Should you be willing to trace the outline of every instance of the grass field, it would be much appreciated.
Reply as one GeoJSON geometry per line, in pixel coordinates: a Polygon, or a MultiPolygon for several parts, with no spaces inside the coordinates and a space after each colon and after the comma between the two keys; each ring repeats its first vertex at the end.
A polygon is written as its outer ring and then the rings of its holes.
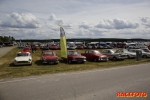
{"type": "MultiPolygon", "coordinates": [[[[126,59],[123,61],[115,61],[99,62],[95,62],[87,61],[83,64],[68,64],[61,62],[57,65],[43,65],[41,61],[40,60],[41,54],[41,50],[39,50],[32,54],[33,61],[32,66],[15,66],[13,65],[13,61],[17,53],[21,51],[21,49],[15,48],[0,58],[0,79],[5,78],[23,77],[28,76],[33,76],[37,75],[50,74],[66,72],[78,71],[89,70],[95,69],[106,68],[114,67],[118,66],[133,65],[137,64],[146,63],[150,62],[150,60],[148,59],[143,59],[140,61],[136,61],[136,59],[126,59]]],[[[57,50],[55,51],[57,55],[58,56],[60,57],[60,50],[57,50]]],[[[76,50],[79,51],[81,53],[82,53],[86,50],[76,50]]]]}

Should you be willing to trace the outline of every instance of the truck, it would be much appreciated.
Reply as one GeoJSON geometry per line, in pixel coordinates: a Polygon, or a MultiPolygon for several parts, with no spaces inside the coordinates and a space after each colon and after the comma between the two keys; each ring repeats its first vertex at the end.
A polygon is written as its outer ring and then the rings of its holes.
{"type": "Polygon", "coordinates": [[[103,53],[102,55],[100,51],[96,50],[86,50],[85,53],[81,53],[81,55],[85,56],[87,60],[90,60],[95,62],[100,61],[104,61],[105,63],[108,59],[109,58],[105,55],[103,53]]]}

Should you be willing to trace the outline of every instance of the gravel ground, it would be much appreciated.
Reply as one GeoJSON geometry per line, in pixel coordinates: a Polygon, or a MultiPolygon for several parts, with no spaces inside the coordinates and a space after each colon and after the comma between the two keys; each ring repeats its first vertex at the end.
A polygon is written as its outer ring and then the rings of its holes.
{"type": "Polygon", "coordinates": [[[17,46],[13,46],[9,47],[4,47],[0,48],[0,58],[2,56],[12,49],[16,47],[17,46]]]}

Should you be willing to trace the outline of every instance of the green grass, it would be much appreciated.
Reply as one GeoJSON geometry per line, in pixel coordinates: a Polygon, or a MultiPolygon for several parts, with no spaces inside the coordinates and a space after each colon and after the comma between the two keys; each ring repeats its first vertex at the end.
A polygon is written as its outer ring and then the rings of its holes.
{"type": "MultiPolygon", "coordinates": [[[[21,49],[15,48],[0,58],[0,79],[5,78],[23,77],[28,76],[33,76],[37,75],[50,74],[66,72],[80,71],[87,70],[98,69],[103,68],[107,68],[119,66],[132,65],[144,63],[146,63],[150,62],[150,60],[148,59],[143,59],[140,61],[136,61],[136,59],[126,59],[123,61],[114,61],[100,62],[96,62],[86,61],[85,64],[68,64],[61,62],[57,65],[44,65],[42,64],[40,59],[41,57],[41,50],[39,50],[35,53],[32,54],[33,62],[32,66],[13,66],[13,61],[17,53],[21,51],[21,49]]],[[[60,57],[60,50],[57,50],[55,51],[57,55],[58,56],[60,57]]],[[[82,53],[86,50],[76,50],[79,51],[81,53],[82,53]]]]}

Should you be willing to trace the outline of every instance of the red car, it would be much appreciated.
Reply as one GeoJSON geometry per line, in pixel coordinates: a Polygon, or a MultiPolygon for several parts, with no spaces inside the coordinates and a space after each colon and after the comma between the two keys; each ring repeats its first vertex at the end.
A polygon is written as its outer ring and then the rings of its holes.
{"type": "Polygon", "coordinates": [[[52,50],[58,50],[59,48],[56,44],[52,44],[49,48],[52,50]]]}
{"type": "Polygon", "coordinates": [[[85,53],[82,53],[80,54],[84,56],[88,59],[86,60],[91,60],[96,62],[99,61],[107,61],[108,59],[108,57],[107,56],[102,54],[97,50],[86,50],[85,53]]]}
{"type": "Polygon", "coordinates": [[[27,52],[31,53],[31,48],[30,47],[26,47],[21,51],[23,52],[27,52]]]}
{"type": "Polygon", "coordinates": [[[84,46],[82,45],[77,45],[76,49],[84,49],[84,46]]]}
{"type": "Polygon", "coordinates": [[[43,64],[47,63],[50,64],[58,64],[59,62],[58,56],[55,55],[57,54],[53,51],[49,50],[46,50],[42,51],[42,54],[41,59],[43,64]]]}
{"type": "Polygon", "coordinates": [[[70,64],[74,62],[79,63],[84,63],[86,61],[86,57],[81,55],[80,53],[74,50],[70,50],[69,49],[67,58],[62,58],[62,59],[70,64]]]}
{"type": "Polygon", "coordinates": [[[40,48],[39,45],[35,45],[35,49],[38,50],[40,48]]]}

